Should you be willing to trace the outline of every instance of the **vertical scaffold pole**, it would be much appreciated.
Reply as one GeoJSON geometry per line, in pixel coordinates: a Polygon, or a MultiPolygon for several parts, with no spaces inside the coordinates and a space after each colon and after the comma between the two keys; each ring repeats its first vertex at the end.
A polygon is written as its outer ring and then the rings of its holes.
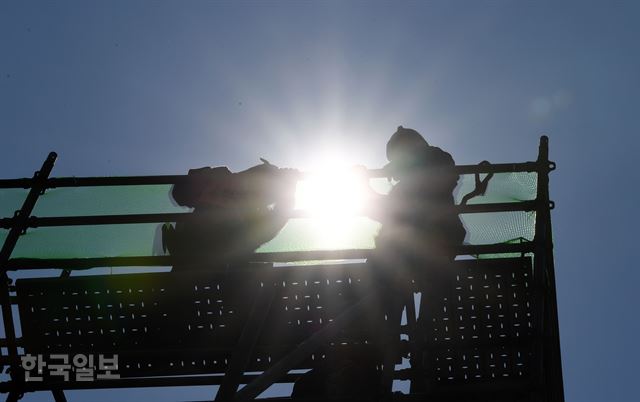
{"type": "Polygon", "coordinates": [[[535,236],[536,248],[535,258],[536,262],[535,267],[542,283],[544,306],[542,313],[543,326],[541,334],[543,338],[543,363],[545,390],[545,400],[552,402],[563,402],[564,398],[560,351],[558,318],[553,250],[552,232],[550,211],[553,207],[553,203],[549,197],[549,173],[555,169],[555,163],[549,160],[548,136],[541,136],[538,157],[538,178],[536,230],[535,236]]]}
{"type": "MultiPolygon", "coordinates": [[[[19,370],[17,345],[10,293],[10,282],[7,272],[7,264],[21,234],[25,231],[28,226],[28,220],[39,197],[43,193],[46,188],[46,182],[53,167],[57,156],[56,152],[51,152],[43,164],[40,170],[35,173],[31,182],[31,188],[24,201],[20,210],[16,211],[11,228],[0,251],[0,299],[3,321],[5,332],[7,349],[11,371],[11,376],[14,385],[18,385],[16,382],[19,370]]],[[[16,390],[10,392],[10,396],[15,393],[16,390]]]]}

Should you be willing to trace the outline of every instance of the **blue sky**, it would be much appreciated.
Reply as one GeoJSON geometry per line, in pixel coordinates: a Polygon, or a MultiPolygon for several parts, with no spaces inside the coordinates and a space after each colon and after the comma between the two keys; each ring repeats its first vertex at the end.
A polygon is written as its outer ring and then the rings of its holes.
{"type": "MultiPolygon", "coordinates": [[[[255,164],[260,156],[282,166],[308,168],[325,153],[338,152],[347,161],[379,168],[384,162],[384,143],[399,124],[420,130],[430,142],[451,152],[459,164],[534,160],[540,134],[550,136],[551,158],[559,164],[551,179],[557,279],[566,398],[569,402],[636,400],[635,374],[640,356],[638,349],[637,290],[640,275],[632,241],[637,232],[638,170],[635,166],[640,149],[638,112],[640,83],[640,2],[537,2],[529,1],[371,2],[160,2],[152,1],[68,2],[4,2],[0,4],[0,176],[7,178],[30,176],[51,149],[59,153],[54,176],[180,174],[193,167],[224,164],[235,170],[255,164]]],[[[97,394],[95,400],[108,400],[114,393],[97,394]]],[[[137,399],[143,391],[131,391],[127,400],[137,399]]],[[[182,399],[206,393],[181,394],[182,399]]]]}

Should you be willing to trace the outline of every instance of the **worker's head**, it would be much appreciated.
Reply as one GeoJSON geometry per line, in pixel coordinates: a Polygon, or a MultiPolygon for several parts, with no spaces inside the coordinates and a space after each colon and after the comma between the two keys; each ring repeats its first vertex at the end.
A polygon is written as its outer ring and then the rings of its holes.
{"type": "Polygon", "coordinates": [[[421,164],[423,159],[424,151],[429,145],[422,135],[415,130],[406,128],[399,126],[397,130],[391,137],[387,143],[386,148],[386,155],[389,162],[385,167],[393,178],[399,180],[408,173],[421,164]]]}

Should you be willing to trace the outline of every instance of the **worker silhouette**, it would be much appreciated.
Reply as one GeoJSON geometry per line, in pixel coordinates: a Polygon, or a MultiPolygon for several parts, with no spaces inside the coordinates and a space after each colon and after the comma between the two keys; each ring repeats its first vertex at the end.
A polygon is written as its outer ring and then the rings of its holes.
{"type": "MultiPolygon", "coordinates": [[[[421,292],[419,313],[412,338],[411,366],[418,371],[424,369],[426,326],[429,317],[424,316],[428,303],[443,299],[448,288],[450,263],[455,259],[457,247],[463,243],[466,231],[455,209],[453,192],[457,185],[459,177],[454,169],[455,163],[450,154],[437,147],[430,145],[417,131],[400,126],[387,143],[386,152],[389,162],[384,168],[390,178],[397,181],[387,196],[375,195],[368,214],[382,224],[375,241],[376,248],[369,262],[374,270],[392,289],[384,293],[380,302],[388,315],[399,320],[403,307],[413,303],[413,291],[421,292]]],[[[420,392],[424,390],[425,381],[412,382],[412,392],[420,392]]]]}
{"type": "Polygon", "coordinates": [[[177,260],[174,270],[195,269],[223,270],[232,265],[248,261],[251,255],[259,246],[275,237],[284,226],[293,208],[297,175],[294,169],[281,169],[262,159],[263,163],[241,172],[233,173],[226,167],[206,167],[190,170],[186,181],[176,184],[172,190],[172,196],[179,205],[194,208],[193,212],[184,220],[177,223],[174,227],[167,224],[163,229],[163,242],[166,248],[177,260]]]}
{"type": "MultiPolygon", "coordinates": [[[[438,297],[447,277],[447,265],[455,258],[457,246],[463,243],[466,232],[455,210],[453,193],[459,178],[454,169],[455,163],[450,154],[437,147],[431,146],[417,131],[400,126],[387,143],[386,152],[389,162],[384,168],[390,179],[397,181],[387,196],[381,195],[366,185],[369,200],[368,215],[382,224],[375,241],[376,247],[368,263],[378,285],[378,298],[364,313],[368,315],[386,315],[390,328],[371,329],[379,350],[366,357],[342,356],[335,357],[308,373],[296,382],[292,397],[297,398],[314,397],[318,398],[358,396],[363,400],[375,400],[378,391],[377,384],[385,385],[379,362],[387,357],[393,358],[399,354],[400,316],[405,304],[413,301],[413,293],[415,289],[422,291],[420,311],[425,311],[424,307],[428,301],[438,297]]],[[[413,368],[421,365],[422,353],[414,350],[411,357],[413,368]]],[[[419,333],[413,338],[425,336],[424,323],[428,317],[420,317],[417,327],[419,333]]],[[[416,343],[420,343],[420,339],[412,339],[416,343]]]]}
{"type": "MultiPolygon", "coordinates": [[[[437,147],[430,145],[417,131],[399,126],[388,142],[386,148],[386,154],[389,162],[383,169],[396,183],[388,194],[384,196],[372,193],[373,201],[369,210],[369,215],[382,224],[375,241],[376,245],[375,259],[396,261],[407,267],[412,266],[414,261],[423,267],[425,262],[450,261],[455,258],[456,246],[462,245],[466,232],[454,208],[455,203],[453,193],[457,185],[459,177],[454,169],[455,163],[450,154],[437,147]]],[[[433,266],[429,271],[437,271],[433,266]]]]}

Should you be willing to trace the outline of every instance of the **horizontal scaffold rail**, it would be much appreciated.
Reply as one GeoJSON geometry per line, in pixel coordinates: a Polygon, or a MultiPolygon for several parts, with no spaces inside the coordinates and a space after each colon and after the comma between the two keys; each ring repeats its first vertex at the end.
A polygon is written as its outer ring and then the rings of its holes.
{"type": "MultiPolygon", "coordinates": [[[[11,258],[5,267],[9,270],[41,269],[48,268],[55,268],[79,270],[101,267],[164,266],[174,266],[175,258],[171,256],[133,256],[129,257],[70,258],[48,259],[26,258],[11,258]]],[[[254,254],[254,262],[274,262],[281,263],[301,261],[320,260],[367,259],[373,250],[332,250],[296,251],[261,253],[254,254]]],[[[457,247],[457,255],[509,254],[514,253],[528,253],[534,251],[535,242],[523,242],[511,244],[465,245],[457,247]]]]}
{"type": "MultiPolygon", "coordinates": [[[[27,219],[27,227],[31,228],[44,227],[76,226],[87,225],[139,224],[148,223],[178,222],[188,218],[191,214],[189,211],[184,213],[131,214],[109,215],[71,216],[57,217],[42,217],[32,216],[27,219]]],[[[538,203],[534,200],[517,202],[458,205],[453,208],[460,214],[477,213],[508,212],[515,211],[535,211],[538,207],[538,203]]],[[[18,218],[2,218],[0,221],[0,228],[10,229],[18,218]]],[[[295,210],[288,218],[302,218],[311,217],[308,212],[299,210],[295,210]]]]}
{"type": "MultiPolygon", "coordinates": [[[[159,175],[157,176],[86,177],[74,177],[48,178],[44,184],[45,188],[72,187],[111,186],[142,185],[169,185],[174,184],[188,179],[188,175],[159,175]]],[[[556,167],[552,163],[543,165],[537,162],[526,162],[522,163],[483,164],[473,165],[459,165],[454,168],[455,172],[459,174],[476,174],[526,172],[547,171],[556,167]]],[[[20,179],[6,179],[0,180],[0,188],[30,188],[33,184],[33,178],[22,178],[20,179]]],[[[370,178],[383,178],[388,175],[381,169],[370,169],[368,172],[370,178]]],[[[301,178],[304,178],[309,173],[301,173],[301,178]]]]}

